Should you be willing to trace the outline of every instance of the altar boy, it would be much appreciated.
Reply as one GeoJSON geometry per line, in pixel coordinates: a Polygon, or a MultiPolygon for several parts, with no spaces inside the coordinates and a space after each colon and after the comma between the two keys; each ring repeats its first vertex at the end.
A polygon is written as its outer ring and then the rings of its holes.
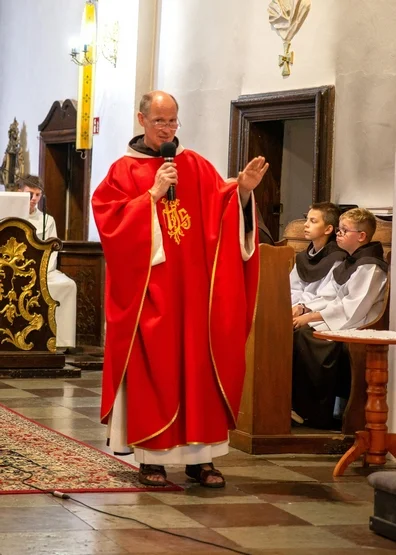
{"type": "Polygon", "coordinates": [[[347,257],[347,252],[343,250],[337,245],[335,231],[339,221],[340,211],[335,204],[328,202],[313,203],[308,213],[304,227],[305,238],[309,239],[310,243],[306,250],[297,254],[296,263],[290,275],[291,297],[293,317],[303,315],[305,304],[315,299],[331,277],[333,270],[347,257]]]}
{"type": "MultiPolygon", "coordinates": [[[[60,303],[55,312],[55,317],[57,326],[56,345],[59,348],[66,348],[75,347],[76,337],[76,315],[77,293],[76,283],[70,278],[56,269],[57,263],[57,253],[53,252],[50,258],[48,267],[47,280],[49,292],[52,298],[60,303]]],[[[21,179],[19,185],[20,192],[30,192],[30,204],[28,221],[35,226],[38,239],[57,237],[57,232],[54,218],[48,214],[44,215],[38,208],[38,204],[42,197],[43,189],[38,177],[30,175],[21,179]]]]}

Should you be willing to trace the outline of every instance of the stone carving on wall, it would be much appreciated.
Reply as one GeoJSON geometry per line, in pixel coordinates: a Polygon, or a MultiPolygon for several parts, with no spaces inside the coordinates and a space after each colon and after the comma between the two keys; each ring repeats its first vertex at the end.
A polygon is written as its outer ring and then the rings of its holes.
{"type": "Polygon", "coordinates": [[[268,6],[269,20],[271,26],[282,39],[284,50],[283,54],[279,56],[279,65],[282,69],[282,76],[286,77],[290,75],[291,66],[294,61],[294,52],[291,51],[291,41],[303,24],[311,8],[311,0],[272,0],[268,6]]]}

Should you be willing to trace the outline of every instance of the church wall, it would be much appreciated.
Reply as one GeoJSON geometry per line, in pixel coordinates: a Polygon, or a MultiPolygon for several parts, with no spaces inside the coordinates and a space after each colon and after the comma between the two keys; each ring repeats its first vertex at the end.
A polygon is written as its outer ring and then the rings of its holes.
{"type": "MultiPolygon", "coordinates": [[[[100,117],[100,129],[99,134],[93,136],[93,151],[91,181],[91,195],[106,175],[112,163],[126,152],[128,142],[132,136],[135,106],[136,68],[138,37],[139,0],[101,0],[98,8],[98,31],[100,34],[105,23],[111,21],[119,21],[119,35],[118,56],[116,68],[99,54],[96,69],[95,106],[94,110],[95,116],[100,117]]],[[[89,240],[99,240],[97,229],[91,213],[89,232],[89,240]]]]}
{"type": "MultiPolygon", "coordinates": [[[[369,0],[314,0],[308,18],[292,42],[295,58],[290,78],[282,78],[277,56],[283,51],[282,41],[268,24],[267,3],[260,0],[247,0],[241,8],[240,0],[159,0],[158,36],[154,86],[168,90],[176,95],[180,103],[181,128],[179,134],[184,146],[195,149],[211,160],[223,176],[227,174],[230,101],[241,95],[334,84],[336,88],[335,146],[333,199],[339,202],[375,206],[392,204],[395,134],[395,120],[392,115],[394,92],[396,86],[394,22],[396,18],[396,3],[380,0],[374,3],[369,0]]],[[[21,135],[27,150],[27,168],[34,174],[38,169],[38,151],[37,128],[55,99],[77,98],[78,69],[69,59],[70,38],[79,33],[84,0],[12,0],[0,0],[0,16],[2,22],[0,72],[0,153],[6,148],[8,128],[14,116],[26,126],[21,135]]],[[[137,66],[139,84],[151,82],[151,52],[136,62],[136,7],[139,0],[113,0],[113,10],[121,14],[119,65],[115,70],[106,62],[98,62],[95,114],[101,116],[101,131],[94,142],[92,191],[104,175],[112,160],[121,155],[133,130],[133,113],[140,92],[133,81],[137,66]]],[[[99,0],[99,10],[105,10],[111,0],[99,0]]],[[[152,34],[154,29],[146,28],[143,34],[152,34]]],[[[91,224],[92,239],[96,235],[91,224]]]]}
{"type": "Polygon", "coordinates": [[[385,0],[329,0],[313,1],[311,10],[303,26],[292,42],[295,58],[290,78],[282,78],[277,56],[283,52],[282,40],[269,27],[267,9],[269,3],[261,0],[247,0],[242,10],[239,0],[188,0],[163,0],[157,79],[157,87],[172,91],[180,99],[182,127],[180,134],[184,145],[196,149],[209,158],[224,176],[227,168],[229,111],[230,101],[240,95],[330,85],[336,86],[335,153],[333,199],[339,202],[379,207],[392,204],[395,133],[396,124],[391,110],[396,86],[394,23],[396,19],[396,4],[385,0]]]}
{"type": "Polygon", "coordinates": [[[78,75],[77,67],[71,62],[68,54],[70,38],[79,33],[82,13],[81,3],[77,1],[63,0],[50,1],[46,0],[0,0],[0,20],[1,24],[0,45],[0,157],[4,153],[8,140],[8,129],[15,116],[19,123],[22,143],[26,150],[26,170],[37,175],[39,154],[38,125],[44,120],[54,100],[76,99],[78,75]]]}

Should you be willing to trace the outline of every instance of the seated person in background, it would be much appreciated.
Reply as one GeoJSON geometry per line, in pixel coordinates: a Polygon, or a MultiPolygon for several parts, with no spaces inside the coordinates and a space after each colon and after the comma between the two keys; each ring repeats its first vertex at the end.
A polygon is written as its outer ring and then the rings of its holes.
{"type": "Polygon", "coordinates": [[[297,254],[295,265],[290,275],[291,297],[293,317],[299,316],[304,313],[304,304],[320,296],[320,290],[327,282],[331,278],[332,272],[347,256],[347,252],[343,250],[337,245],[335,231],[339,221],[340,212],[335,204],[328,202],[315,203],[310,207],[304,227],[304,236],[311,241],[306,250],[297,254]]]}
{"type": "MultiPolygon", "coordinates": [[[[52,298],[60,303],[55,312],[55,317],[57,326],[56,343],[57,347],[75,347],[76,329],[76,308],[77,288],[75,282],[67,276],[56,269],[57,259],[57,253],[53,252],[49,260],[47,280],[49,292],[52,298]]],[[[43,239],[43,230],[45,230],[45,239],[57,237],[57,233],[55,221],[53,217],[49,215],[45,214],[45,229],[44,226],[44,214],[39,210],[37,206],[43,194],[43,189],[38,177],[30,175],[20,179],[19,184],[20,191],[30,193],[29,222],[36,227],[36,234],[39,239],[43,239]]]]}
{"type": "Polygon", "coordinates": [[[259,244],[268,244],[273,246],[275,243],[272,237],[271,233],[266,225],[265,225],[263,217],[256,203],[257,220],[259,240],[259,244]]]}
{"type": "Polygon", "coordinates": [[[293,372],[293,407],[296,412],[307,420],[307,424],[319,428],[331,428],[333,424],[333,410],[336,396],[345,397],[346,386],[345,379],[348,374],[349,360],[341,355],[345,353],[342,343],[313,338],[313,330],[337,330],[358,328],[374,320],[381,313],[385,292],[388,266],[383,257],[383,250],[380,242],[370,242],[376,230],[376,221],[374,215],[366,209],[356,208],[341,214],[336,243],[350,255],[333,271],[330,279],[320,292],[320,296],[305,304],[303,315],[294,317],[293,372]],[[342,391],[336,389],[341,386],[342,391]]]}

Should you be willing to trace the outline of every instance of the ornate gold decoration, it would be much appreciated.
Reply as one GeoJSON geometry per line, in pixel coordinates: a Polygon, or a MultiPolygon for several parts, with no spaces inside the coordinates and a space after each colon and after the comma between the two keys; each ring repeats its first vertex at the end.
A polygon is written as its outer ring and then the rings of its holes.
{"type": "Polygon", "coordinates": [[[17,185],[18,179],[24,175],[24,162],[23,153],[20,142],[20,137],[17,119],[15,117],[13,122],[10,126],[8,133],[9,139],[5,152],[2,164],[0,170],[1,181],[4,184],[7,191],[17,191],[18,186],[17,185]]]}
{"type": "Polygon", "coordinates": [[[8,303],[0,310],[0,314],[4,315],[11,325],[14,323],[14,318],[21,317],[30,324],[22,330],[14,333],[8,328],[0,328],[0,332],[6,336],[0,343],[8,342],[22,350],[31,350],[34,345],[33,343],[26,343],[26,338],[32,331],[41,329],[44,323],[44,319],[40,314],[30,313],[31,308],[40,306],[39,301],[40,293],[33,295],[33,288],[37,280],[36,270],[32,266],[36,262],[32,259],[26,260],[24,254],[27,248],[25,244],[17,242],[15,238],[11,237],[4,246],[0,246],[0,277],[5,278],[6,275],[5,268],[10,268],[13,273],[11,280],[11,288],[8,293],[1,296],[0,301],[4,298],[8,299],[8,303]],[[21,287],[22,291],[19,297],[15,289],[15,281],[17,277],[28,278],[29,282],[21,287]]]}
{"type": "Polygon", "coordinates": [[[294,62],[294,52],[290,51],[291,47],[291,43],[289,42],[285,42],[283,43],[284,49],[284,53],[283,55],[279,55],[279,66],[282,67],[282,76],[289,76],[291,72],[290,71],[290,67],[294,62]]]}
{"type": "Polygon", "coordinates": [[[282,76],[286,77],[290,75],[290,66],[294,61],[294,54],[291,50],[291,41],[303,24],[311,8],[311,0],[272,0],[268,6],[269,20],[271,26],[282,39],[284,47],[284,54],[279,56],[279,66],[282,67],[282,76]]]}
{"type": "Polygon", "coordinates": [[[62,243],[57,239],[53,239],[45,243],[37,241],[33,234],[34,230],[32,225],[22,220],[5,219],[0,225],[0,232],[9,227],[20,228],[25,233],[27,243],[42,251],[40,267],[37,272],[35,267],[36,261],[25,257],[27,244],[20,242],[13,236],[9,237],[6,243],[0,246],[0,315],[9,323],[9,327],[0,327],[0,344],[10,343],[20,350],[27,351],[34,349],[34,343],[28,341],[28,337],[31,332],[40,330],[46,322],[43,315],[34,311],[35,308],[40,308],[44,303],[48,308],[48,323],[53,336],[46,342],[49,352],[56,352],[56,332],[55,309],[58,303],[52,299],[49,293],[47,283],[47,273],[49,258],[52,250],[60,250],[62,243]],[[7,277],[7,287],[3,286],[7,277]]]}
{"type": "Polygon", "coordinates": [[[190,229],[191,225],[191,218],[188,214],[186,210],[182,208],[178,209],[178,207],[180,202],[179,198],[173,201],[169,201],[163,197],[162,201],[161,201],[164,205],[163,213],[165,217],[165,223],[167,227],[169,236],[174,239],[177,244],[180,244],[180,240],[184,235],[184,230],[190,229]]]}

